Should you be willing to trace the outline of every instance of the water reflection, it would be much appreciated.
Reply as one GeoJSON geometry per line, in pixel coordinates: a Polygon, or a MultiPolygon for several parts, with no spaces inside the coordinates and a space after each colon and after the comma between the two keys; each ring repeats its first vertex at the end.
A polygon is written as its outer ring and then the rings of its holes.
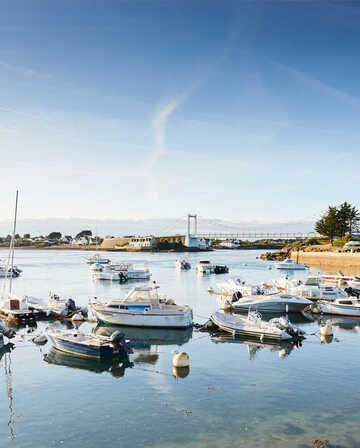
{"type": "Polygon", "coordinates": [[[278,352],[279,358],[283,358],[287,356],[292,352],[294,348],[298,348],[302,347],[301,341],[294,342],[285,341],[287,342],[271,342],[273,343],[265,342],[261,343],[251,338],[247,338],[243,337],[239,338],[233,338],[228,335],[219,335],[211,337],[211,341],[215,343],[230,343],[246,345],[247,347],[249,358],[251,360],[255,360],[259,352],[266,348],[272,352],[278,352]]]}
{"type": "Polygon", "coordinates": [[[49,364],[58,365],[75,369],[84,370],[96,373],[108,372],[115,377],[123,377],[126,369],[133,366],[127,356],[117,357],[101,360],[85,358],[62,352],[53,347],[52,347],[48,354],[44,354],[43,360],[49,364]]]}

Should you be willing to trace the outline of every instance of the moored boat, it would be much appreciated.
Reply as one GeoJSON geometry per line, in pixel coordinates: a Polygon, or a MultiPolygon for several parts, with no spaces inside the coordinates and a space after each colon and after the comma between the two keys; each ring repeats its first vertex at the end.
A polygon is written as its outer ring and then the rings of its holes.
{"type": "Polygon", "coordinates": [[[305,307],[309,306],[312,302],[308,299],[289,294],[283,293],[279,293],[264,295],[262,294],[245,296],[239,298],[239,294],[234,294],[232,298],[221,297],[220,302],[222,308],[227,309],[240,310],[256,309],[262,312],[299,312],[303,311],[305,307]]]}
{"type": "Polygon", "coordinates": [[[303,264],[296,264],[292,259],[288,258],[281,262],[275,263],[276,270],[277,269],[288,270],[304,270],[308,268],[307,265],[303,264]]]}
{"type": "Polygon", "coordinates": [[[216,311],[210,318],[213,323],[220,329],[233,335],[233,337],[240,336],[248,336],[263,340],[277,340],[281,341],[286,340],[291,340],[304,334],[301,331],[291,325],[285,318],[273,319],[271,321],[267,322],[261,319],[261,315],[258,313],[250,310],[247,318],[234,314],[226,313],[222,311],[216,311]]]}
{"type": "Polygon", "coordinates": [[[97,253],[93,255],[88,257],[85,259],[86,263],[91,265],[96,263],[97,264],[107,264],[111,263],[111,260],[108,258],[103,257],[99,254],[97,253]]]}
{"type": "Polygon", "coordinates": [[[191,265],[187,259],[185,258],[180,258],[176,260],[175,264],[177,269],[183,270],[187,270],[191,269],[191,265]]]}
{"type": "Polygon", "coordinates": [[[320,301],[314,304],[312,304],[310,308],[313,313],[318,314],[331,314],[336,315],[349,316],[360,317],[360,300],[353,298],[349,297],[345,299],[337,299],[331,302],[327,301],[320,301]]]}
{"type": "Polygon", "coordinates": [[[58,330],[53,331],[49,331],[48,334],[56,349],[75,355],[88,358],[96,358],[100,359],[112,357],[121,354],[131,351],[122,332],[116,331],[109,337],[105,336],[96,335],[92,333],[84,333],[76,331],[58,330]]]}
{"type": "Polygon", "coordinates": [[[186,305],[182,306],[176,305],[173,300],[158,296],[158,285],[147,286],[135,287],[126,295],[124,299],[114,299],[106,303],[90,302],[90,306],[93,313],[100,322],[121,325],[143,327],[158,327],[181,328],[186,328],[192,326],[193,316],[192,311],[190,307],[186,305]]]}

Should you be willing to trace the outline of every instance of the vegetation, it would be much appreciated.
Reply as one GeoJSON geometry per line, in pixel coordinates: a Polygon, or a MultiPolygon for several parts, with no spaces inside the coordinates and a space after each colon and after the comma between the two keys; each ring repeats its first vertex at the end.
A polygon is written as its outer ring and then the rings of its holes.
{"type": "Polygon", "coordinates": [[[333,242],[333,246],[338,247],[343,247],[346,242],[345,240],[334,240],[333,242]]]}
{"type": "Polygon", "coordinates": [[[79,239],[83,237],[91,237],[92,235],[92,231],[90,230],[83,230],[77,234],[75,238],[75,239],[79,239]]]}
{"type": "Polygon", "coordinates": [[[327,211],[322,216],[315,224],[315,230],[320,234],[329,238],[332,243],[336,236],[344,239],[346,235],[348,239],[351,239],[353,233],[359,230],[360,214],[356,207],[352,206],[349,203],[345,202],[337,206],[329,206],[327,211]]]}
{"type": "Polygon", "coordinates": [[[62,234],[59,232],[52,232],[48,235],[48,239],[53,240],[57,240],[61,238],[62,234]]]}
{"type": "Polygon", "coordinates": [[[174,250],[181,249],[184,247],[182,242],[170,242],[166,239],[161,238],[157,240],[156,240],[153,246],[154,249],[161,250],[174,250]]]}

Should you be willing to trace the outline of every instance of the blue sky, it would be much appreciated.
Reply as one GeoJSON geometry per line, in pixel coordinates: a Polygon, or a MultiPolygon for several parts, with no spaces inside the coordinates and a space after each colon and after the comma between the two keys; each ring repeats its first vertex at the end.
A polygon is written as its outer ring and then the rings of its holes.
{"type": "Polygon", "coordinates": [[[152,217],[177,218],[193,211],[204,217],[233,220],[286,221],[310,219],[318,216],[328,205],[348,201],[358,206],[360,147],[359,113],[360,109],[360,6],[356,1],[128,0],[60,0],[3,0],[0,18],[0,127],[1,183],[0,221],[11,214],[14,192],[17,187],[21,190],[20,217],[25,218],[70,217],[105,219],[152,217]]]}

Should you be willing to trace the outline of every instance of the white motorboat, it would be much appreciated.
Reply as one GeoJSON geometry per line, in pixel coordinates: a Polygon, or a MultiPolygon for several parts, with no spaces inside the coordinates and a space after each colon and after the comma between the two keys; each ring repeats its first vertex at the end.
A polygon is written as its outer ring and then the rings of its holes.
{"type": "Polygon", "coordinates": [[[187,270],[191,269],[191,265],[187,259],[185,258],[180,258],[176,260],[175,264],[177,269],[183,270],[187,270]]]}
{"type": "Polygon", "coordinates": [[[296,264],[292,259],[288,258],[281,262],[275,263],[275,267],[278,269],[289,270],[303,270],[308,268],[307,265],[303,264],[296,264]]]}
{"type": "Polygon", "coordinates": [[[268,285],[255,285],[249,284],[239,278],[229,278],[222,282],[216,283],[217,288],[220,290],[220,294],[225,295],[233,295],[240,292],[241,296],[245,296],[261,294],[269,294],[274,293],[278,291],[275,287],[272,287],[268,285]]]}
{"type": "Polygon", "coordinates": [[[86,258],[86,263],[91,265],[96,263],[97,264],[107,264],[111,263],[111,260],[107,258],[102,257],[101,255],[96,253],[96,254],[86,258]]]}
{"type": "Polygon", "coordinates": [[[11,267],[13,268],[7,267],[5,263],[0,263],[0,278],[8,278],[12,277],[13,278],[19,277],[22,271],[22,270],[15,266],[11,267]]]}
{"type": "Polygon", "coordinates": [[[274,319],[268,322],[261,319],[261,315],[251,310],[246,318],[239,315],[232,314],[221,311],[216,311],[210,318],[213,323],[220,329],[233,335],[233,337],[240,336],[249,336],[257,338],[261,340],[276,340],[280,341],[285,340],[289,340],[301,336],[303,333],[291,325],[286,318],[274,319]]]}
{"type": "Polygon", "coordinates": [[[117,273],[121,273],[129,280],[136,280],[134,279],[142,280],[146,280],[150,279],[151,275],[151,273],[148,267],[146,267],[142,269],[135,269],[132,263],[122,263],[120,264],[110,264],[109,267],[113,272],[117,273]]]}
{"type": "Polygon", "coordinates": [[[186,328],[192,326],[193,314],[191,309],[188,305],[182,306],[176,305],[172,300],[165,297],[159,297],[158,292],[159,285],[135,287],[126,295],[124,299],[114,299],[109,302],[104,304],[96,302],[90,303],[91,310],[99,322],[121,325],[144,327],[186,328]]]}
{"type": "Polygon", "coordinates": [[[103,266],[103,265],[96,264],[96,266],[101,267],[101,269],[99,268],[95,269],[97,270],[92,270],[92,278],[95,280],[104,280],[117,281],[124,282],[128,279],[127,278],[126,274],[122,271],[115,271],[108,265],[103,266]]]}
{"type": "Polygon", "coordinates": [[[240,294],[236,293],[231,297],[220,296],[219,302],[222,309],[244,310],[253,309],[264,312],[301,312],[306,307],[313,303],[308,299],[289,294],[279,292],[274,294],[261,294],[244,296],[239,298],[240,294]]]}
{"type": "Polygon", "coordinates": [[[288,293],[312,300],[316,300],[320,299],[332,301],[341,298],[347,298],[348,294],[343,290],[339,288],[332,286],[325,286],[320,283],[319,277],[313,276],[309,276],[303,284],[301,280],[288,279],[274,280],[274,285],[288,293]]]}
{"type": "Polygon", "coordinates": [[[360,317],[360,302],[358,299],[350,297],[346,299],[337,299],[331,302],[327,301],[321,301],[314,303],[309,307],[313,313],[318,314],[329,314],[347,316],[355,316],[360,317]]]}
{"type": "Polygon", "coordinates": [[[201,260],[200,260],[197,266],[197,270],[199,274],[214,274],[212,273],[219,274],[228,273],[229,271],[228,267],[225,265],[218,265],[212,264],[209,260],[205,259],[201,260]]]}
{"type": "Polygon", "coordinates": [[[197,266],[197,269],[198,273],[203,274],[210,274],[214,273],[215,267],[210,261],[211,260],[203,259],[205,260],[200,260],[197,266]]]}

